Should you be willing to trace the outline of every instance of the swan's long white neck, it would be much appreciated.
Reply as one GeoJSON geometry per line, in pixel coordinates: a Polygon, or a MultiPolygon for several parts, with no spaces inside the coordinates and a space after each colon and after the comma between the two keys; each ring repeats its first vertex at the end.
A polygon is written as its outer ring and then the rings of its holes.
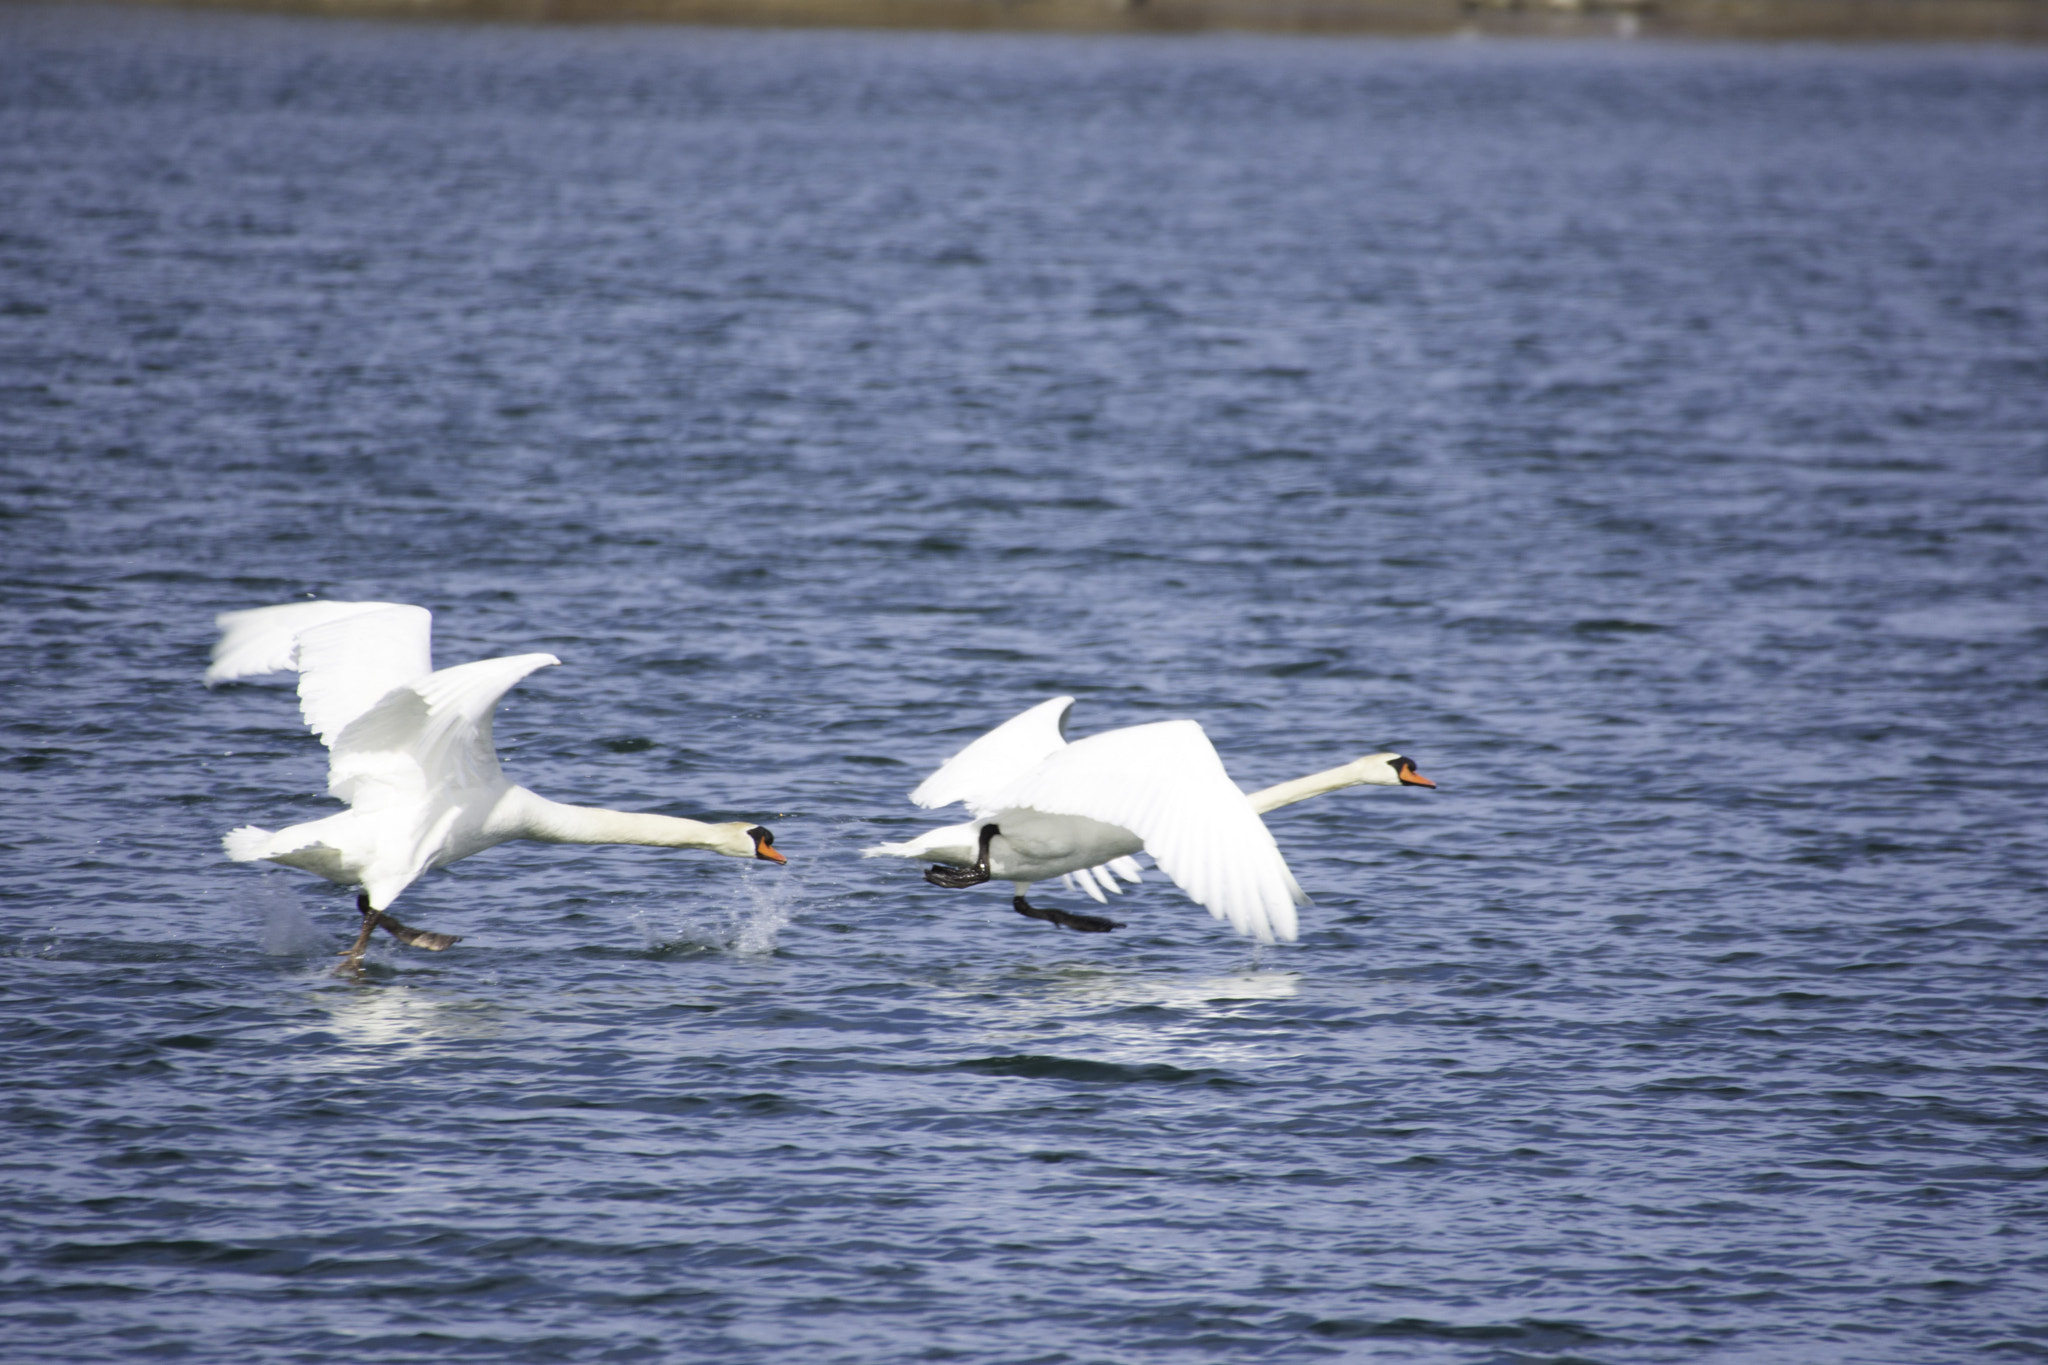
{"type": "Polygon", "coordinates": [[[1356,785],[1399,785],[1399,777],[1388,762],[1390,755],[1371,755],[1338,767],[1277,784],[1250,794],[1247,798],[1255,810],[1261,814],[1327,793],[1356,785]]]}
{"type": "Polygon", "coordinates": [[[653,813],[634,813],[555,802],[519,788],[522,799],[517,804],[517,837],[544,842],[586,844],[621,844],[710,849],[747,856],[753,851],[743,825],[718,825],[653,813]]]}

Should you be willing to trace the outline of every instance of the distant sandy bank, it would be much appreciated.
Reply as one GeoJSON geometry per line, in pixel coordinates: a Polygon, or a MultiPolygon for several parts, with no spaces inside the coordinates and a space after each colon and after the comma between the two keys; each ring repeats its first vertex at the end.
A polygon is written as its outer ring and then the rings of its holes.
{"type": "Polygon", "coordinates": [[[539,22],[645,21],[764,26],[821,26],[1130,33],[1235,30],[1300,33],[1456,34],[1796,39],[2048,41],[2048,0],[138,0],[151,3],[362,17],[407,17],[539,22]]]}

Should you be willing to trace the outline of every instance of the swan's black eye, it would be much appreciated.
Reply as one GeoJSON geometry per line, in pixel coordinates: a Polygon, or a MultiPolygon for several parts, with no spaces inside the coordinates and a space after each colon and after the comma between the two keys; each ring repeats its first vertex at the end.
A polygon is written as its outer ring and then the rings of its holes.
{"type": "Polygon", "coordinates": [[[1401,756],[1396,756],[1389,760],[1389,766],[1395,770],[1397,774],[1413,771],[1415,766],[1411,760],[1401,756]]]}
{"type": "Polygon", "coordinates": [[[762,846],[773,846],[774,837],[771,831],[764,827],[757,826],[749,829],[746,833],[762,846]]]}

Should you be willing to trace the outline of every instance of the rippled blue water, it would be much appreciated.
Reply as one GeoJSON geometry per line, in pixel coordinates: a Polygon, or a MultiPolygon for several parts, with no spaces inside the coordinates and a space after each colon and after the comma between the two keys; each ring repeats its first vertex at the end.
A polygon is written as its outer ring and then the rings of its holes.
{"type": "Polygon", "coordinates": [[[381,26],[0,6],[0,515],[6,631],[0,801],[0,1332],[11,1360],[1941,1362],[2048,1357],[2048,929],[2048,592],[2048,54],[2037,52],[1045,38],[381,26]],[[214,612],[312,594],[430,605],[442,663],[545,648],[565,659],[508,697],[498,731],[512,776],[560,799],[770,822],[790,868],[645,850],[507,846],[414,885],[406,918],[466,938],[440,957],[380,946],[360,984],[328,974],[354,919],[346,894],[293,873],[225,864],[220,831],[323,813],[321,756],[281,686],[199,687],[214,612]],[[1249,787],[1398,746],[1442,791],[1351,790],[1270,817],[1314,904],[1299,944],[1258,951],[1150,877],[1111,936],[1068,935],[1012,915],[1004,887],[949,893],[854,850],[928,825],[904,792],[981,728],[1065,690],[1079,732],[1191,714],[1249,787]]]}

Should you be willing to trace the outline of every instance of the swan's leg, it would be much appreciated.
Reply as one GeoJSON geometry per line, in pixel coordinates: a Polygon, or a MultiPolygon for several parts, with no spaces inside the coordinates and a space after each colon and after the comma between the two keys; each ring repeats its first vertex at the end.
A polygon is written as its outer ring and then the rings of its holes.
{"type": "Polygon", "coordinates": [[[959,889],[981,884],[991,880],[990,863],[990,842],[1000,831],[996,824],[992,823],[981,827],[977,862],[972,869],[961,869],[944,865],[935,865],[927,868],[923,874],[925,879],[932,884],[951,889],[959,889]]]}
{"type": "Polygon", "coordinates": [[[432,951],[443,951],[460,941],[460,936],[422,930],[405,925],[386,914],[379,913],[375,916],[377,924],[400,941],[410,946],[432,951]]]}
{"type": "Polygon", "coordinates": [[[368,892],[365,888],[359,892],[357,905],[362,917],[360,931],[352,946],[342,955],[344,960],[336,970],[336,975],[359,975],[361,970],[361,957],[381,916],[370,906],[368,892]]]}
{"type": "Polygon", "coordinates": [[[1123,923],[1100,916],[1073,913],[1054,908],[1033,906],[1022,893],[1013,897],[1013,907],[1019,914],[1081,932],[1096,933],[1108,932],[1116,928],[1125,927],[1123,923]]]}

